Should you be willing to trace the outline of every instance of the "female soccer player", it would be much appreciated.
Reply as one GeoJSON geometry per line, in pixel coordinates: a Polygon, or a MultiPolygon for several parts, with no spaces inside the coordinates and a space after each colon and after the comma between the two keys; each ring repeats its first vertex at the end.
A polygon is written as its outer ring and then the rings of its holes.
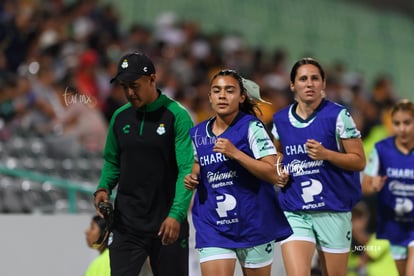
{"type": "Polygon", "coordinates": [[[394,134],[390,137],[384,139],[376,143],[374,148],[370,155],[369,162],[364,172],[363,183],[362,181],[364,194],[368,194],[378,192],[377,224],[376,231],[377,237],[389,240],[391,244],[391,252],[396,263],[400,275],[414,275],[414,170],[414,104],[410,101],[405,99],[395,104],[391,110],[392,125],[394,134]]]}
{"type": "Polygon", "coordinates": [[[255,103],[250,97],[260,99],[259,88],[255,83],[244,79],[234,70],[221,70],[212,79],[209,100],[216,115],[197,125],[190,131],[195,152],[195,162],[191,173],[184,178],[185,186],[189,189],[197,188],[192,209],[193,222],[196,230],[196,246],[200,253],[201,272],[203,276],[234,276],[236,260],[239,260],[244,275],[253,276],[270,276],[274,251],[274,242],[287,237],[292,233],[287,221],[279,205],[273,184],[277,184],[278,179],[276,173],[276,149],[263,124],[256,116],[255,103]]]}
{"type": "Polygon", "coordinates": [[[296,62],[292,68],[290,75],[290,88],[295,96],[295,103],[277,112],[273,117],[273,127],[272,131],[278,151],[282,152],[284,157],[283,162],[284,171],[280,170],[280,177],[284,179],[284,185],[279,194],[280,204],[294,232],[292,236],[282,242],[282,253],[286,270],[288,275],[309,275],[316,246],[318,250],[322,272],[326,275],[345,276],[347,272],[347,263],[351,240],[351,209],[359,200],[361,196],[360,172],[365,166],[365,157],[362,145],[360,133],[348,111],[344,107],[324,98],[324,91],[326,83],[325,73],[320,64],[312,58],[305,58],[296,62]]]}

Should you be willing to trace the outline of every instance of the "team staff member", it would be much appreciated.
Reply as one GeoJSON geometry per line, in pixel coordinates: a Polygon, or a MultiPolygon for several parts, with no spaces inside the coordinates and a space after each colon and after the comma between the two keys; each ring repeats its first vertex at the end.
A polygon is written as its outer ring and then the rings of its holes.
{"type": "Polygon", "coordinates": [[[305,58],[296,62],[292,68],[290,75],[290,87],[295,96],[296,102],[276,113],[273,118],[274,126],[272,132],[276,139],[275,143],[278,150],[284,154],[283,164],[288,174],[281,171],[280,176],[284,179],[286,186],[281,189],[279,196],[281,205],[294,231],[293,235],[286,240],[282,242],[282,254],[288,275],[309,275],[311,268],[311,262],[316,247],[318,249],[323,275],[345,276],[347,271],[347,263],[351,242],[351,210],[361,197],[360,171],[365,167],[365,156],[363,150],[360,133],[348,111],[342,106],[324,98],[325,74],[320,64],[312,58],[305,58]]]}
{"type": "Polygon", "coordinates": [[[234,275],[236,260],[239,260],[244,276],[270,276],[274,252],[274,242],[289,236],[292,231],[280,207],[273,184],[277,184],[276,168],[276,150],[263,124],[256,116],[256,104],[251,98],[260,99],[259,88],[254,82],[244,79],[234,70],[221,70],[212,79],[209,100],[216,115],[191,129],[191,135],[196,156],[192,174],[186,176],[184,182],[188,189],[197,189],[192,210],[193,220],[196,232],[196,245],[200,253],[201,270],[203,276],[229,276],[234,275]]]}
{"type": "Polygon", "coordinates": [[[378,238],[386,239],[390,241],[391,245],[391,251],[400,275],[414,275],[414,210],[413,206],[414,198],[414,103],[406,99],[403,99],[395,104],[391,110],[391,116],[393,131],[393,135],[382,140],[376,143],[374,148],[370,155],[369,161],[364,173],[362,184],[364,194],[368,194],[378,192],[377,221],[376,233],[378,238]]]}
{"type": "Polygon", "coordinates": [[[155,68],[149,57],[142,53],[128,53],[120,59],[117,75],[111,80],[121,85],[129,102],[117,110],[111,118],[104,154],[104,163],[94,202],[96,208],[101,201],[108,201],[112,191],[117,185],[117,191],[114,207],[114,222],[109,245],[112,275],[137,275],[149,255],[153,275],[188,275],[188,242],[189,228],[187,218],[187,212],[191,200],[192,192],[185,189],[182,183],[185,175],[191,172],[193,156],[189,131],[193,124],[189,114],[180,104],[164,95],[156,86],[155,68]]]}

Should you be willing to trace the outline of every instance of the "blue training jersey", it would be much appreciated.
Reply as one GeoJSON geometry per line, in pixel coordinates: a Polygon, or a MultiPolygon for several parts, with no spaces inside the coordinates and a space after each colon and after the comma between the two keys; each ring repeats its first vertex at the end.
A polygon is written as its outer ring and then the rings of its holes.
{"type": "Polygon", "coordinates": [[[378,195],[377,220],[377,226],[376,233],[378,238],[383,238],[389,240],[392,245],[396,245],[407,246],[410,242],[414,241],[414,210],[413,206],[414,198],[414,150],[407,154],[402,153],[395,145],[395,137],[389,137],[375,144],[373,151],[371,152],[368,164],[365,170],[365,174],[373,177],[378,176],[387,176],[385,183],[378,195]]]}
{"type": "Polygon", "coordinates": [[[239,150],[256,159],[269,155],[276,154],[276,150],[263,124],[254,116],[240,112],[226,131],[219,136],[215,136],[211,130],[214,118],[204,121],[190,130],[196,158],[200,165],[200,177],[192,209],[193,222],[196,230],[196,247],[247,248],[288,237],[292,231],[279,205],[277,195],[273,185],[259,179],[245,169],[236,161],[226,158],[223,154],[213,152],[213,147],[217,138],[228,138],[239,150]]]}
{"type": "Polygon", "coordinates": [[[284,155],[283,164],[284,168],[289,171],[291,177],[288,183],[279,193],[281,206],[284,210],[291,211],[305,210],[314,211],[350,211],[361,197],[361,188],[359,172],[344,170],[327,161],[321,160],[313,160],[307,155],[305,146],[307,139],[314,139],[322,144],[325,148],[342,153],[343,149],[340,139],[360,138],[360,133],[357,129],[353,120],[349,113],[343,106],[324,99],[312,115],[306,120],[301,119],[295,112],[297,103],[291,105],[276,113],[273,117],[273,126],[272,133],[282,146],[284,155]]]}

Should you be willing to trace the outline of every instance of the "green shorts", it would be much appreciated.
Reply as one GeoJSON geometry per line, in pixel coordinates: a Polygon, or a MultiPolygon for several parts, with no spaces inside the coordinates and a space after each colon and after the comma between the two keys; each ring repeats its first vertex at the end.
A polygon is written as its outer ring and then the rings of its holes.
{"type": "Polygon", "coordinates": [[[285,214],[294,233],[288,238],[282,241],[282,244],[289,241],[296,240],[308,241],[316,244],[316,247],[324,252],[333,253],[345,253],[350,251],[352,233],[351,212],[330,212],[332,211],[319,212],[295,211],[297,212],[284,211],[285,214]]]}
{"type": "Polygon", "coordinates": [[[210,247],[202,248],[198,249],[200,256],[200,263],[214,260],[229,259],[238,259],[242,267],[249,268],[258,268],[267,266],[272,264],[274,255],[274,242],[270,242],[268,243],[248,248],[228,248],[210,247]]]}
{"type": "Polygon", "coordinates": [[[391,245],[390,249],[391,253],[391,254],[394,260],[403,260],[407,259],[409,247],[414,246],[414,241],[412,241],[407,245],[409,246],[391,245]]]}

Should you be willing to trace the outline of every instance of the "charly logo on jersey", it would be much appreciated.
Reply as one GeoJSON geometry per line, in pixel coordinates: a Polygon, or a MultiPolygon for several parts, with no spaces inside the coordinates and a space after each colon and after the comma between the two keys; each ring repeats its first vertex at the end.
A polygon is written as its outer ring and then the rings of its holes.
{"type": "Polygon", "coordinates": [[[122,130],[124,134],[128,134],[130,131],[130,125],[128,124],[124,126],[123,126],[122,130]]]}
{"type": "Polygon", "coordinates": [[[307,153],[306,148],[306,144],[296,144],[292,145],[289,145],[285,146],[285,154],[288,156],[292,155],[305,154],[307,153]]]}
{"type": "Polygon", "coordinates": [[[310,179],[309,181],[305,181],[301,183],[302,191],[301,197],[306,204],[302,206],[302,209],[312,209],[319,208],[325,206],[325,202],[311,203],[315,201],[315,197],[321,194],[322,190],[323,190],[323,186],[321,182],[315,179],[310,179]]]}
{"type": "MultiPolygon", "coordinates": [[[[386,171],[387,177],[392,178],[410,179],[414,179],[414,169],[410,168],[398,168],[389,167],[386,171]]],[[[410,188],[413,190],[414,192],[414,188],[410,188]]],[[[410,185],[411,187],[413,186],[411,185],[410,185]]]]}
{"type": "Polygon", "coordinates": [[[186,239],[182,239],[180,243],[180,246],[183,248],[187,248],[188,246],[188,240],[186,239]]]}
{"type": "Polygon", "coordinates": [[[219,152],[214,153],[200,156],[199,161],[199,162],[201,166],[204,166],[218,163],[228,161],[229,159],[223,154],[219,152]]]}
{"type": "Polygon", "coordinates": [[[228,219],[228,212],[234,210],[237,204],[236,198],[230,194],[224,193],[224,194],[216,196],[217,204],[217,206],[216,211],[219,217],[224,219],[222,219],[217,221],[217,225],[222,225],[236,223],[238,222],[238,218],[236,218],[228,219]]]}
{"type": "Polygon", "coordinates": [[[159,135],[162,135],[166,133],[166,131],[165,126],[162,122],[158,127],[156,131],[159,135]]]}

